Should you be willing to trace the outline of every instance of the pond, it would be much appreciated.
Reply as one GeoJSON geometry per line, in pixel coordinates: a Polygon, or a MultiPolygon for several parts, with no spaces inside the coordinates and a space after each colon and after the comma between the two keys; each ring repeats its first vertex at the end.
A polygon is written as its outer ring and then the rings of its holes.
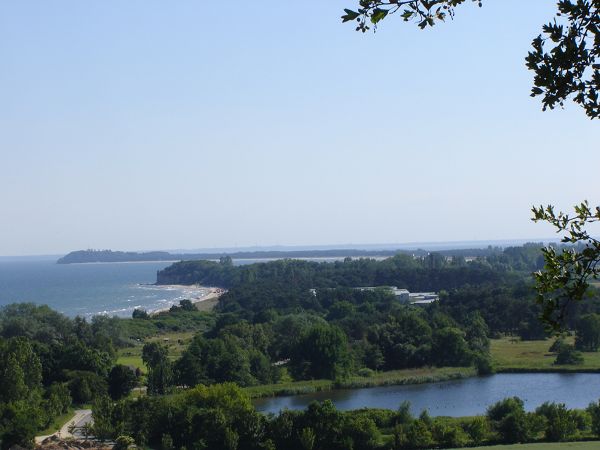
{"type": "Polygon", "coordinates": [[[412,414],[418,414],[426,408],[432,416],[450,416],[457,417],[484,414],[488,406],[506,397],[517,396],[523,400],[527,410],[531,411],[546,401],[564,403],[570,408],[585,408],[593,401],[600,399],[600,374],[587,373],[571,374],[547,373],[521,373],[519,374],[498,374],[490,376],[427,384],[339,390],[292,396],[256,399],[254,403],[258,411],[277,413],[283,409],[305,409],[312,400],[322,401],[330,398],[339,410],[347,410],[366,408],[374,408],[397,409],[402,401],[410,401],[412,414]]]}

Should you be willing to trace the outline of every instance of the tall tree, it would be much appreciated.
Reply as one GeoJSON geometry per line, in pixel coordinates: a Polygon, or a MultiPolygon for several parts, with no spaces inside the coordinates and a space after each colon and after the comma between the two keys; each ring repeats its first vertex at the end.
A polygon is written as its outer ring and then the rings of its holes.
{"type": "Polygon", "coordinates": [[[587,314],[589,315],[582,316],[578,322],[576,328],[576,336],[575,345],[578,350],[589,351],[597,351],[600,346],[600,315],[596,314],[587,314]]]}
{"type": "Polygon", "coordinates": [[[325,324],[323,325],[316,325],[312,328],[302,337],[293,351],[290,363],[294,375],[299,378],[323,378],[334,379],[347,376],[349,368],[350,360],[346,335],[344,334],[342,330],[335,326],[325,324]]]}
{"type": "Polygon", "coordinates": [[[131,368],[120,364],[113,367],[108,376],[108,392],[112,399],[118,400],[128,395],[135,386],[137,381],[135,373],[131,368]]]}
{"type": "Polygon", "coordinates": [[[155,342],[145,344],[142,350],[142,358],[148,369],[147,382],[148,392],[151,394],[164,394],[168,392],[173,383],[173,375],[172,364],[168,357],[167,349],[163,346],[155,342]]]}

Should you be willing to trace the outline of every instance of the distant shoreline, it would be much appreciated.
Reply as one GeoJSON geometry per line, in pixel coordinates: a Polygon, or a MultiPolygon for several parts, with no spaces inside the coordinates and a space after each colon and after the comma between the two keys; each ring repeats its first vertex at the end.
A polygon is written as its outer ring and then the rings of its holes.
{"type": "Polygon", "coordinates": [[[57,264],[105,263],[128,262],[168,262],[205,260],[212,261],[218,261],[223,258],[239,261],[259,260],[264,261],[284,259],[307,259],[318,260],[352,258],[387,258],[402,254],[420,257],[426,257],[433,251],[444,256],[483,257],[500,252],[502,247],[490,247],[484,248],[442,249],[436,250],[419,248],[373,249],[363,250],[354,248],[317,250],[292,250],[280,251],[276,250],[262,251],[246,251],[215,253],[171,253],[162,251],[146,252],[130,252],[106,250],[84,250],[74,251],[56,260],[57,264]]]}
{"type": "Polygon", "coordinates": [[[114,264],[136,264],[159,263],[176,263],[182,260],[176,259],[171,260],[146,260],[134,261],[136,260],[128,261],[96,261],[82,262],[62,263],[58,263],[61,265],[91,265],[114,264]]]}

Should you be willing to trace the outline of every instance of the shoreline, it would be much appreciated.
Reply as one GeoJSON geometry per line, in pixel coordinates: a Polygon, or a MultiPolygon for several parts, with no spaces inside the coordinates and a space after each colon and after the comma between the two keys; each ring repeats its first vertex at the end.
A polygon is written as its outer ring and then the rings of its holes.
{"type": "Polygon", "coordinates": [[[140,264],[157,263],[174,263],[182,261],[178,259],[172,260],[151,260],[129,261],[95,261],[79,262],[75,262],[63,263],[55,262],[55,264],[60,265],[91,265],[114,264],[135,264],[142,263],[140,264]]]}
{"type": "Polygon", "coordinates": [[[368,377],[355,375],[344,381],[338,382],[331,380],[308,380],[253,386],[243,388],[252,400],[268,398],[294,396],[319,392],[337,390],[347,390],[391,386],[428,384],[477,377],[476,369],[472,367],[444,367],[440,368],[430,367],[415,369],[404,369],[380,372],[368,377]]]}
{"type": "MultiPolygon", "coordinates": [[[[167,285],[159,285],[153,284],[148,286],[183,290],[188,289],[201,289],[207,291],[202,295],[188,298],[195,307],[200,303],[213,299],[217,299],[227,291],[225,289],[214,287],[206,287],[198,285],[177,285],[173,284],[167,285]]],[[[149,316],[156,316],[163,313],[169,312],[172,306],[179,306],[175,303],[168,307],[156,309],[148,312],[149,316]]]]}
{"type": "Polygon", "coordinates": [[[393,386],[430,384],[497,375],[524,374],[596,374],[600,373],[600,369],[566,370],[537,370],[533,369],[499,370],[489,375],[479,375],[474,367],[458,367],[454,368],[448,367],[437,368],[433,367],[426,367],[417,369],[404,369],[380,372],[370,377],[364,377],[356,375],[352,376],[347,380],[339,382],[324,379],[295,381],[281,383],[251,386],[243,388],[253,401],[268,398],[301,396],[307,394],[339,390],[349,390],[393,386]]]}

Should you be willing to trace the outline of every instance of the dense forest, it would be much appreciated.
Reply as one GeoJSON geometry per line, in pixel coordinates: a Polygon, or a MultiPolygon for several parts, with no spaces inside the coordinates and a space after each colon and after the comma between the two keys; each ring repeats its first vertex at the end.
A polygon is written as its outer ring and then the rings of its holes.
{"type": "MultiPolygon", "coordinates": [[[[228,288],[213,312],[200,312],[187,300],[156,316],[137,309],[130,320],[97,316],[88,321],[78,317],[70,319],[46,307],[29,304],[8,305],[0,310],[0,432],[2,449],[16,444],[29,446],[34,436],[74,405],[94,404],[95,435],[114,439],[123,434],[153,448],[418,448],[422,446],[460,446],[479,442],[514,441],[514,437],[502,437],[504,422],[527,417],[532,429],[517,439],[529,439],[544,431],[541,416],[557,414],[579,424],[569,434],[591,433],[593,412],[566,412],[558,405],[550,405],[537,415],[526,415],[517,402],[511,403],[512,412],[468,422],[451,422],[423,417],[417,419],[400,412],[376,411],[341,413],[328,404],[315,405],[304,412],[286,412],[270,419],[255,412],[238,388],[301,380],[328,379],[340,383],[357,373],[363,376],[382,371],[430,367],[474,367],[481,375],[495,371],[490,356],[490,338],[508,334],[530,340],[548,337],[540,322],[530,274],[542,264],[536,245],[511,248],[469,261],[461,255],[430,254],[422,257],[400,254],[381,261],[360,258],[324,264],[290,259],[235,267],[227,256],[218,261],[182,261],[158,273],[158,282],[213,285],[228,288]],[[439,292],[439,301],[426,305],[412,305],[400,301],[385,287],[365,291],[355,287],[388,285],[439,292]],[[189,344],[176,356],[159,340],[146,338],[187,330],[196,333],[189,344]],[[116,363],[119,349],[142,348],[143,371],[116,363]],[[128,397],[134,387],[143,387],[147,395],[132,400],[128,397]],[[414,442],[420,435],[429,436],[423,445],[414,442]]],[[[596,351],[600,345],[600,297],[592,290],[589,301],[573,306],[568,320],[576,335],[575,345],[579,350],[596,351]]],[[[557,340],[555,351],[569,364],[578,362],[575,347],[557,340]]]]}
{"type": "Polygon", "coordinates": [[[227,288],[238,286],[242,283],[253,283],[262,281],[283,283],[302,289],[330,287],[386,286],[393,285],[413,291],[437,291],[441,289],[449,289],[467,284],[502,283],[517,275],[522,276],[542,267],[543,261],[536,250],[535,256],[521,253],[517,256],[506,253],[500,255],[468,262],[462,256],[446,257],[439,253],[433,253],[423,257],[401,254],[379,261],[374,259],[362,258],[354,259],[349,257],[344,260],[326,264],[315,262],[289,259],[248,265],[236,266],[230,257],[222,257],[219,262],[203,260],[199,261],[183,261],[173,264],[157,273],[157,284],[192,284],[213,285],[227,288]]]}

